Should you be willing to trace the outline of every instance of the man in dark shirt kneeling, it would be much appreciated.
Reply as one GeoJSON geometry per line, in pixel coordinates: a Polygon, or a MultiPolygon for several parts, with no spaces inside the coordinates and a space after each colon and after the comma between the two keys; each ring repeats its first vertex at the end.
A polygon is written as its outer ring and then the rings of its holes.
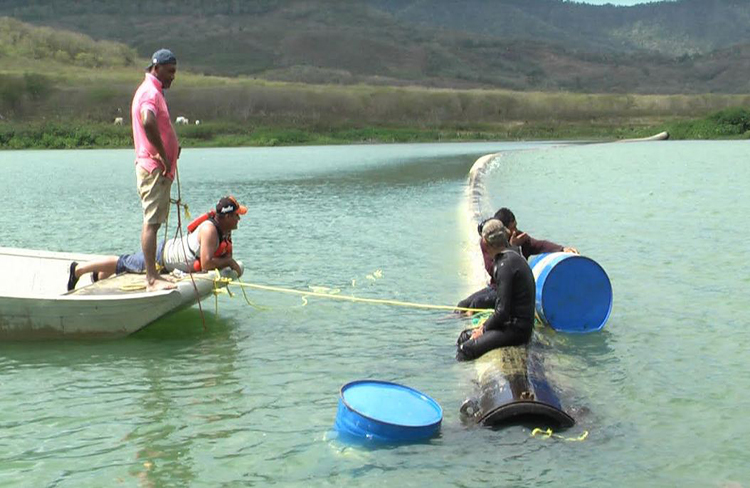
{"type": "MultiPolygon", "coordinates": [[[[508,240],[511,248],[516,249],[526,259],[533,255],[556,252],[565,252],[579,254],[576,248],[563,246],[550,241],[535,239],[518,229],[516,218],[514,214],[510,209],[503,207],[498,210],[492,218],[486,220],[479,224],[478,231],[481,237],[484,224],[494,219],[500,220],[508,231],[508,240]]],[[[495,302],[496,294],[496,284],[493,273],[494,255],[489,253],[484,241],[480,238],[480,248],[482,253],[484,266],[491,279],[487,287],[474,293],[457,304],[459,308],[483,309],[492,307],[495,302]]]]}
{"type": "Polygon", "coordinates": [[[533,274],[526,260],[518,253],[510,249],[509,242],[510,233],[500,220],[493,219],[486,222],[482,229],[482,240],[493,260],[494,281],[497,285],[497,294],[494,313],[479,328],[463,330],[457,341],[457,360],[462,361],[476,359],[489,351],[500,347],[527,344],[531,337],[534,322],[535,300],[535,282],[533,274]]]}

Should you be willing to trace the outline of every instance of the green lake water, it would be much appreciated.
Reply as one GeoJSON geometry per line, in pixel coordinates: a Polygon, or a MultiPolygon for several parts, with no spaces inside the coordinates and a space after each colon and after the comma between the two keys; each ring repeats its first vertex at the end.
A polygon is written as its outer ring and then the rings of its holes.
{"type": "MultiPolygon", "coordinates": [[[[486,180],[485,213],[506,205],[515,211],[520,228],[535,236],[574,246],[606,268],[615,291],[613,312],[604,331],[579,337],[542,331],[551,344],[545,351],[547,376],[578,425],[551,438],[533,437],[527,425],[495,430],[464,427],[457,409],[472,387],[473,366],[454,361],[455,338],[468,323],[445,312],[345,302],[258,291],[247,292],[257,308],[248,307],[240,292],[204,302],[205,330],[197,307],[172,315],[122,340],[0,343],[0,487],[196,486],[201,487],[280,486],[633,486],[750,487],[750,426],[743,415],[750,409],[748,306],[750,275],[744,262],[750,241],[747,142],[655,142],[567,146],[538,143],[439,144],[186,150],[180,163],[181,193],[195,215],[207,209],[223,194],[231,193],[250,208],[234,235],[235,256],[246,264],[244,281],[298,289],[328,288],[349,295],[451,306],[477,287],[469,258],[477,245],[466,216],[466,174],[479,155],[501,152],[486,180]],[[372,449],[345,446],[331,434],[340,388],[347,382],[367,378],[399,382],[426,392],[444,407],[441,435],[427,443],[372,449]]],[[[130,150],[0,152],[2,246],[109,254],[137,251],[141,221],[130,150]]]]}

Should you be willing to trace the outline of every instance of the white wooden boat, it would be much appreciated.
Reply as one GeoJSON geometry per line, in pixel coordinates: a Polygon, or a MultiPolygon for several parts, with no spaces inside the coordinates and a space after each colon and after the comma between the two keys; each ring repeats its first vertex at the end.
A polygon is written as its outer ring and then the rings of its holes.
{"type": "Polygon", "coordinates": [[[128,336],[167,314],[191,305],[212,294],[215,289],[224,285],[215,281],[216,272],[194,274],[192,281],[189,275],[173,276],[177,289],[152,292],[145,292],[145,275],[122,274],[92,283],[89,274],[81,278],[75,290],[67,292],[67,283],[71,261],[82,263],[104,257],[97,255],[8,248],[0,247],[0,266],[5,276],[0,282],[0,340],[68,338],[112,338],[128,336]]]}

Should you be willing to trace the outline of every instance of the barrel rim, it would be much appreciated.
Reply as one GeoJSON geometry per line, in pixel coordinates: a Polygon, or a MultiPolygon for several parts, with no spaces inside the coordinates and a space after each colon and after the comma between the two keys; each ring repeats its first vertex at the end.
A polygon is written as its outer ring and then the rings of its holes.
{"type": "Polygon", "coordinates": [[[344,384],[340,389],[339,399],[348,410],[366,419],[377,423],[383,425],[395,427],[400,429],[421,430],[440,425],[443,419],[443,410],[438,402],[428,395],[412,387],[393,382],[378,380],[357,380],[344,384]],[[344,396],[344,390],[352,386],[364,383],[374,383],[391,386],[395,386],[418,394],[428,399],[430,403],[434,405],[439,413],[439,419],[434,423],[416,426],[392,423],[371,417],[362,413],[350,405],[346,400],[344,396]]]}
{"type": "Polygon", "coordinates": [[[602,270],[609,280],[608,275],[604,269],[597,261],[590,257],[585,255],[570,252],[562,251],[557,251],[555,252],[543,253],[534,256],[531,260],[529,264],[532,269],[545,257],[551,255],[560,255],[554,257],[559,259],[560,261],[570,259],[583,259],[589,261],[593,263],[602,270]]]}

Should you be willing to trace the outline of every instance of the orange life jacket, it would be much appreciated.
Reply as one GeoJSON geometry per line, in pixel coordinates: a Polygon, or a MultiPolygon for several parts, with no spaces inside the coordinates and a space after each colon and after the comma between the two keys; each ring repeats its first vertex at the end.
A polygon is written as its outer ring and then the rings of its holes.
{"type": "MultiPolygon", "coordinates": [[[[224,256],[232,253],[232,244],[231,235],[223,235],[215,219],[216,215],[215,209],[201,215],[189,223],[187,227],[187,230],[189,234],[195,231],[201,224],[207,220],[210,220],[217,230],[219,234],[220,242],[214,254],[214,257],[224,257],[224,256]]],[[[203,271],[199,256],[193,263],[193,270],[197,272],[203,271]]]]}

